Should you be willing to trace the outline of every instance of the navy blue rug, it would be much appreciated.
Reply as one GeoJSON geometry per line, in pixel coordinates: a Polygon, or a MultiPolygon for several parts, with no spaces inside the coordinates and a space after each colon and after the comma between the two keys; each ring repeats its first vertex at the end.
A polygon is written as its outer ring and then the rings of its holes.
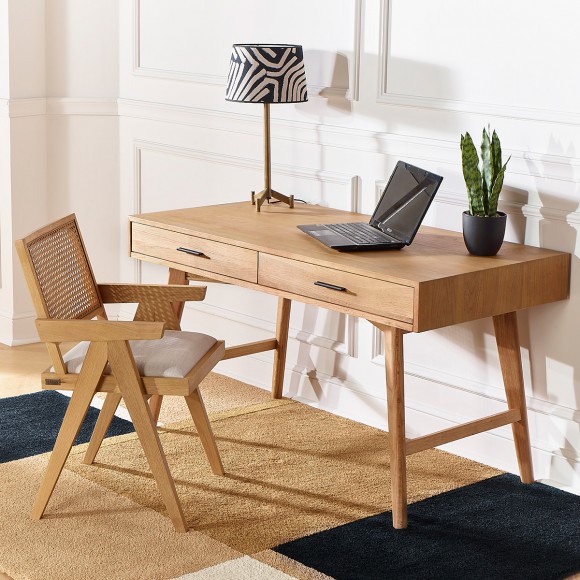
{"type": "Polygon", "coordinates": [[[393,530],[390,512],[366,518],[277,546],[274,550],[338,580],[435,579],[538,580],[561,579],[580,571],[580,497],[537,483],[525,486],[515,475],[504,474],[412,504],[408,509],[408,529],[393,530]]]}
{"type": "MultiPolygon", "coordinates": [[[[52,450],[70,398],[54,391],[42,391],[35,393],[13,397],[0,399],[0,464],[47,452],[52,450]]],[[[75,444],[88,442],[100,411],[94,407],[90,407],[76,440],[75,444]]],[[[134,431],[132,422],[119,418],[114,417],[106,436],[111,436],[129,433],[134,431]]]]}

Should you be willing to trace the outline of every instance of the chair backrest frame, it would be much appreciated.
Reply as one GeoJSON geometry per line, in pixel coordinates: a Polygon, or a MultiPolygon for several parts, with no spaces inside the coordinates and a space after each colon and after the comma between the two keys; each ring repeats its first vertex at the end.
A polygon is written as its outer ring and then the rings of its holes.
{"type": "MultiPolygon", "coordinates": [[[[75,214],[71,214],[33,232],[22,239],[15,242],[17,253],[19,257],[38,318],[61,318],[90,319],[96,317],[103,319],[107,318],[100,294],[76,219],[75,214]],[[85,291],[86,295],[79,298],[74,296],[75,289],[85,291]],[[73,278],[73,286],[65,284],[67,276],[73,278]],[[62,288],[54,286],[55,280],[50,277],[56,273],[57,282],[62,288]],[[51,293],[47,300],[46,291],[51,293]]],[[[67,373],[59,344],[46,342],[46,345],[55,370],[62,375],[67,373]]]]}
{"type": "Polygon", "coordinates": [[[103,317],[105,313],[102,300],[78,225],[75,214],[71,214],[31,233],[15,243],[38,318],[55,319],[90,319],[96,316],[103,317]]]}

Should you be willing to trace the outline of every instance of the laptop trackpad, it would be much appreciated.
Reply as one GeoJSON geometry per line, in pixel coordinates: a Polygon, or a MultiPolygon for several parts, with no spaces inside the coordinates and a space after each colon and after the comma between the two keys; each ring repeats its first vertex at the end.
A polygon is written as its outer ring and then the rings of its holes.
{"type": "Polygon", "coordinates": [[[352,245],[352,241],[347,238],[341,234],[337,232],[331,230],[324,226],[319,229],[308,229],[306,233],[307,233],[319,240],[322,243],[330,247],[348,246],[352,245]]]}

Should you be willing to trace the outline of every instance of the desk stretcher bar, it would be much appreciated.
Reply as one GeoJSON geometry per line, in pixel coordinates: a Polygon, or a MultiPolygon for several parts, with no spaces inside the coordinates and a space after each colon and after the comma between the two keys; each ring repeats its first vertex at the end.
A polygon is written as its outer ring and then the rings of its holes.
{"type": "Polygon", "coordinates": [[[457,440],[502,426],[518,422],[521,418],[521,411],[514,409],[492,415],[457,426],[439,431],[435,433],[412,439],[406,440],[406,456],[416,453],[457,440]]]}

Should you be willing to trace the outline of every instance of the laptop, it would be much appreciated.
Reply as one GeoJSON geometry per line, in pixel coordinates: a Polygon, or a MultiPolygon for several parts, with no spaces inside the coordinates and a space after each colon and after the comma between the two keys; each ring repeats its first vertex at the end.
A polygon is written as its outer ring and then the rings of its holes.
{"type": "Polygon", "coordinates": [[[399,249],[411,244],[442,181],[442,177],[402,161],[398,161],[394,170],[369,222],[299,225],[297,227],[323,244],[339,251],[359,251],[393,249],[399,249]]]}

